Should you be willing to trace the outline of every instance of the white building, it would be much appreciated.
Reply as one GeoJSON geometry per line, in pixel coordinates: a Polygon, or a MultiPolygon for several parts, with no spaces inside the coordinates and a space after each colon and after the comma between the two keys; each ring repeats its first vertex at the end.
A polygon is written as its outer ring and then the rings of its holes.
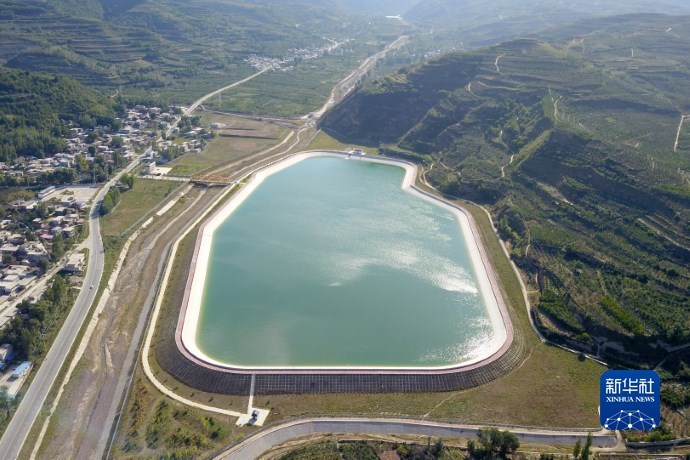
{"type": "Polygon", "coordinates": [[[76,273],[80,272],[84,269],[85,263],[85,257],[83,253],[77,253],[72,255],[71,255],[63,269],[68,272],[72,273],[76,273]]]}

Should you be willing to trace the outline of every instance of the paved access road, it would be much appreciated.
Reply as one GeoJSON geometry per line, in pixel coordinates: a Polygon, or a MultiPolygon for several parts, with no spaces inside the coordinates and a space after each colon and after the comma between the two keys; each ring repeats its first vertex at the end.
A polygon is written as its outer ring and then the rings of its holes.
{"type": "Polygon", "coordinates": [[[85,242],[85,247],[89,249],[88,265],[83,284],[75,303],[27,391],[0,441],[0,459],[15,459],[19,454],[31,428],[47,397],[83,323],[95,298],[104,268],[103,246],[100,234],[99,207],[107,192],[123,174],[127,173],[139,164],[140,159],[136,159],[102,188],[95,197],[89,214],[89,236],[85,242]]]}
{"type": "MultiPolygon", "coordinates": [[[[219,455],[216,459],[239,460],[255,459],[270,449],[292,439],[308,435],[333,433],[351,435],[360,435],[364,434],[375,435],[385,434],[426,436],[435,437],[475,438],[481,426],[451,424],[438,422],[416,420],[394,419],[342,418],[314,418],[297,420],[270,427],[257,433],[219,455]]],[[[521,443],[556,445],[571,445],[587,436],[587,431],[553,431],[523,428],[525,429],[510,429],[519,439],[521,443]]],[[[616,437],[608,432],[595,432],[593,436],[593,447],[614,447],[617,443],[616,437]]]]}

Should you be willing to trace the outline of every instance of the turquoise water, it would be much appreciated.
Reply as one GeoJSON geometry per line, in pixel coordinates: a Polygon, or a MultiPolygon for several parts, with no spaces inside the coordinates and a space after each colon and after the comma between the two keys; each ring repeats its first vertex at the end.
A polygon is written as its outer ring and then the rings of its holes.
{"type": "Polygon", "coordinates": [[[270,176],[215,230],[196,338],[199,349],[211,358],[231,365],[251,367],[281,366],[430,367],[455,365],[476,356],[492,338],[492,329],[457,219],[452,213],[401,190],[404,173],[402,168],[352,159],[321,157],[307,159],[270,176]]]}

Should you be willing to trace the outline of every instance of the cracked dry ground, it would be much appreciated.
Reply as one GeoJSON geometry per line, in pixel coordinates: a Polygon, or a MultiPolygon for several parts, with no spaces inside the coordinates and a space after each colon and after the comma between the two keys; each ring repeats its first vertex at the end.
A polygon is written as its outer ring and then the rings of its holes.
{"type": "Polygon", "coordinates": [[[147,298],[155,283],[160,262],[166,248],[166,243],[172,241],[220,191],[194,188],[187,194],[184,209],[178,204],[161,218],[157,218],[132,244],[125,262],[84,354],[69,382],[52,420],[39,456],[54,459],[93,458],[97,451],[103,447],[112,422],[114,401],[119,401],[120,395],[116,395],[117,385],[126,382],[131,364],[132,355],[128,356],[131,341],[138,323],[146,320],[142,313],[142,307],[150,308],[147,298]]]}

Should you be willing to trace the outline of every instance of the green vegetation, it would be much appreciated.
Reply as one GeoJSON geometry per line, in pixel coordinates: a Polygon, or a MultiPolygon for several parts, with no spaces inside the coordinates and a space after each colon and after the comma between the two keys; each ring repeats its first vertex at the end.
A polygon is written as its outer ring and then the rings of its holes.
{"type": "Polygon", "coordinates": [[[633,315],[622,308],[611,296],[607,294],[600,300],[600,304],[606,312],[612,316],[620,322],[626,330],[628,330],[636,334],[643,334],[644,330],[641,322],[633,315]]]}
{"type": "MultiPolygon", "coordinates": [[[[18,305],[19,313],[0,332],[0,342],[13,344],[16,359],[28,359],[35,363],[25,385],[30,384],[64,322],[78,294],[77,290],[71,285],[69,277],[58,275],[52,279],[52,283],[37,302],[24,301],[18,305]]],[[[0,413],[0,434],[4,432],[19,404],[23,395],[23,391],[14,399],[2,398],[4,390],[0,387],[1,408],[0,413]]]]}
{"type": "Polygon", "coordinates": [[[389,43],[385,40],[375,40],[366,43],[356,40],[347,43],[319,58],[298,60],[285,71],[274,71],[266,73],[205,103],[205,107],[216,110],[247,113],[257,115],[272,115],[290,117],[301,116],[318,109],[326,102],[335,84],[359,64],[364,58],[375,53],[389,43]]]}
{"type": "Polygon", "coordinates": [[[664,404],[674,409],[679,409],[690,405],[690,387],[686,385],[676,384],[666,384],[661,391],[661,399],[664,404]]]}
{"type": "MultiPolygon", "coordinates": [[[[422,0],[413,6],[403,15],[407,21],[434,29],[434,35],[423,37],[428,43],[437,45],[431,49],[438,49],[451,44],[467,48],[490,45],[516,37],[535,33],[533,31],[570,23],[578,19],[618,15],[651,11],[648,3],[643,0],[630,0],[623,3],[615,0],[582,0],[574,4],[554,2],[549,0],[498,0],[491,3],[489,8],[482,0],[466,0],[462,2],[451,0],[422,0]]],[[[655,4],[654,12],[669,14],[689,14],[690,8],[681,0],[671,0],[663,3],[655,4]]]]}
{"type": "Polygon", "coordinates": [[[579,318],[576,315],[572,308],[568,308],[562,299],[557,296],[552,290],[544,290],[539,301],[538,307],[542,312],[562,325],[576,332],[584,332],[584,329],[579,318]]]}
{"type": "Polygon", "coordinates": [[[70,127],[92,128],[98,125],[115,125],[116,112],[114,103],[98,92],[83,85],[72,79],[59,76],[53,76],[0,68],[0,161],[7,162],[19,156],[34,156],[41,157],[50,156],[62,150],[67,146],[63,136],[69,133],[70,127]]]}
{"type": "Polygon", "coordinates": [[[340,40],[360,35],[363,41],[390,28],[389,21],[370,19],[350,11],[335,2],[312,2],[304,0],[291,0],[269,3],[241,0],[187,2],[176,0],[149,1],[133,0],[116,2],[93,0],[78,2],[70,0],[41,1],[0,0],[0,54],[6,67],[68,75],[90,85],[106,89],[109,94],[120,93],[133,100],[156,103],[150,105],[190,102],[202,95],[247,76],[255,71],[243,60],[251,54],[279,58],[286,56],[289,50],[329,44],[323,37],[340,40]]]}
{"type": "Polygon", "coordinates": [[[135,175],[133,174],[123,174],[120,179],[120,182],[130,190],[133,188],[135,181],[135,175]]]}
{"type": "MultiPolygon", "coordinates": [[[[672,431],[674,436],[681,438],[690,435],[690,425],[687,420],[690,413],[690,350],[678,352],[667,359],[657,370],[662,380],[661,399],[663,404],[662,411],[662,418],[666,426],[665,429],[672,431]]],[[[658,433],[649,433],[649,435],[659,436],[658,433]]]]}
{"type": "Polygon", "coordinates": [[[362,145],[345,143],[334,138],[324,131],[319,131],[317,134],[305,150],[342,150],[342,151],[355,148],[359,148],[368,154],[378,154],[378,149],[362,145]]]}
{"type": "MultiPolygon", "coordinates": [[[[145,426],[144,441],[146,449],[153,450],[162,449],[169,453],[166,458],[193,458],[201,451],[207,450],[225,439],[228,433],[222,424],[214,418],[200,415],[190,409],[174,407],[162,399],[156,406],[152,417],[145,426]]],[[[123,449],[125,454],[136,454],[143,449],[135,440],[139,429],[143,429],[143,425],[131,424],[129,440],[123,449]]],[[[141,405],[140,398],[145,398],[147,394],[137,393],[135,403],[129,411],[134,415],[134,420],[139,420],[139,413],[141,405]]]]}
{"type": "Polygon", "coordinates": [[[266,121],[229,116],[204,113],[204,124],[221,123],[227,128],[216,130],[213,138],[209,141],[201,153],[184,155],[178,158],[169,165],[173,167],[171,174],[178,176],[191,176],[202,175],[206,172],[223,166],[269,148],[277,144],[287,135],[288,131],[282,124],[266,121]]]}
{"type": "Polygon", "coordinates": [[[104,240],[109,237],[118,237],[123,236],[130,230],[134,224],[138,222],[167,197],[169,196],[179,187],[180,183],[167,181],[133,178],[133,183],[131,188],[121,193],[121,197],[118,205],[112,212],[103,218],[101,226],[104,240]]]}
{"type": "Polygon", "coordinates": [[[119,189],[116,187],[111,187],[106,194],[99,208],[99,213],[102,217],[109,213],[119,204],[121,195],[119,189]]]}
{"type": "Polygon", "coordinates": [[[582,440],[579,438],[573,448],[573,458],[576,460],[589,460],[591,453],[592,439],[591,432],[587,437],[584,446],[582,444],[582,440]]]}
{"type": "Polygon", "coordinates": [[[68,279],[61,276],[56,276],[40,300],[34,303],[25,300],[18,306],[20,313],[29,317],[26,321],[19,315],[15,316],[0,332],[0,342],[12,344],[18,359],[26,359],[36,362],[41,362],[60,326],[64,320],[76,296],[76,290],[71,289],[68,279]]]}
{"type": "MultiPolygon", "coordinates": [[[[480,460],[506,459],[512,453],[518,449],[520,445],[518,438],[512,433],[508,431],[502,431],[495,428],[485,428],[478,431],[478,441],[470,440],[467,446],[468,455],[471,459],[480,460]]],[[[591,445],[591,436],[589,439],[591,445]]]]}
{"type": "Polygon", "coordinates": [[[663,355],[663,343],[681,344],[690,341],[690,209],[688,205],[690,156],[672,151],[681,114],[690,113],[690,59],[681,50],[690,45],[690,20],[686,17],[645,16],[645,25],[640,27],[637,16],[589,20],[538,34],[539,39],[516,40],[470,53],[450,53],[423,64],[407,67],[368,83],[327,115],[321,124],[337,139],[379,145],[381,153],[406,155],[427,166],[425,177],[444,193],[481,203],[490,209],[500,235],[510,247],[514,260],[541,295],[534,312],[537,324],[550,339],[567,342],[606,359],[637,365],[655,365],[663,355]],[[587,37],[583,44],[571,37],[587,37]]]}
{"type": "Polygon", "coordinates": [[[429,437],[427,445],[412,443],[399,443],[376,441],[328,441],[316,443],[295,449],[279,457],[280,460],[377,460],[381,458],[397,458],[403,460],[445,460],[466,458],[461,449],[444,445],[443,441],[439,439],[434,442],[429,437]]]}
{"type": "Polygon", "coordinates": [[[676,439],[676,437],[671,428],[668,424],[662,422],[657,428],[648,432],[632,432],[626,433],[626,439],[631,442],[661,442],[676,439]]]}
{"type": "MultiPolygon", "coordinates": [[[[484,428],[479,430],[477,440],[468,440],[466,449],[446,445],[442,439],[426,438],[426,446],[419,442],[394,442],[375,440],[329,440],[311,443],[305,446],[294,449],[278,458],[282,460],[330,459],[337,460],[376,460],[386,458],[397,458],[403,460],[447,460],[454,459],[477,460],[494,460],[511,458],[520,446],[518,439],[513,433],[492,428],[484,428]]],[[[575,459],[588,460],[591,439],[589,435],[587,447],[581,451],[578,447],[578,454],[575,459]]]]}
{"type": "Polygon", "coordinates": [[[338,449],[338,445],[334,442],[325,442],[296,449],[280,457],[280,460],[341,460],[342,457],[338,449]]]}

